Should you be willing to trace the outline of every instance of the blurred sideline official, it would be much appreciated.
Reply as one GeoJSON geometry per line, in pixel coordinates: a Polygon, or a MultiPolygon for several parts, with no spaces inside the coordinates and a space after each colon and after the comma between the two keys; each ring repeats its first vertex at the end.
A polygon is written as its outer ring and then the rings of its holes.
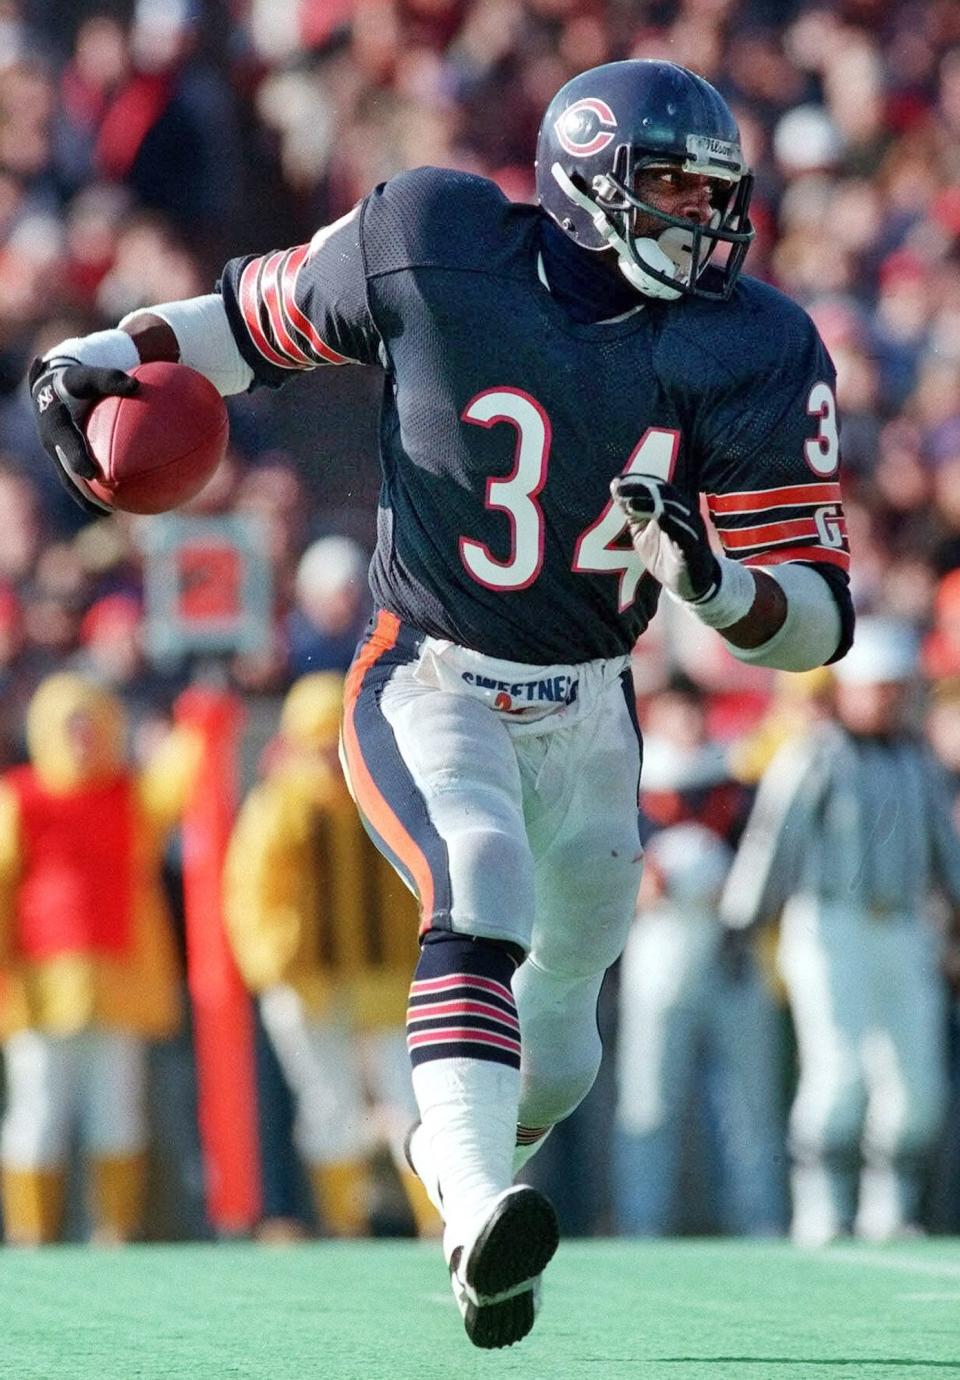
{"type": "Polygon", "coordinates": [[[355,1236],[367,1230],[368,1158],[378,1141],[386,1139],[394,1155],[419,1231],[435,1232],[440,1222],[402,1156],[402,1137],[415,1116],[404,1028],[410,968],[417,954],[417,904],[368,839],[346,787],[336,755],[344,679],[331,671],[303,676],[291,689],[283,705],[279,737],[270,747],[263,777],[243,803],[228,852],[225,881],[227,923],[239,969],[251,991],[259,995],[262,1020],[295,1101],[295,1140],[310,1176],[319,1218],[333,1236],[355,1236]]]}
{"type": "Polygon", "coordinates": [[[30,764],[10,770],[0,780],[0,1029],[6,1066],[7,1100],[0,1145],[6,1239],[19,1245],[56,1241],[61,1231],[66,1166],[74,1130],[78,1129],[89,1172],[89,1208],[95,1241],[125,1241],[136,1235],[141,1222],[146,1142],[144,1095],[146,1043],[173,1034],[179,1023],[178,966],[159,876],[165,840],[182,812],[197,763],[198,744],[187,730],[175,729],[139,774],[124,761],[125,717],[119,699],[78,675],[58,672],[39,684],[26,716],[30,764]]]}
{"type": "Polygon", "coordinates": [[[917,645],[912,629],[891,619],[861,618],[851,653],[834,668],[833,713],[783,745],[765,774],[724,894],[721,912],[734,929],[782,915],[778,962],[787,989],[798,1040],[799,1084],[790,1119],[794,1239],[817,1246],[853,1230],[868,1239],[889,1240],[916,1228],[929,1159],[941,1124],[946,1096],[945,989],[940,967],[942,940],[931,920],[931,893],[938,888],[956,911],[960,904],[960,841],[954,828],[947,778],[929,749],[907,726],[917,662],[917,645]]]}

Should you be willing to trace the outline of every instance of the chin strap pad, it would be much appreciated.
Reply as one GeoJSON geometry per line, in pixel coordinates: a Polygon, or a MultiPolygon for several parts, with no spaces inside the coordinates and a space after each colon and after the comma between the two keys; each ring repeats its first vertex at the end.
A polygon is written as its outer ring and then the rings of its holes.
{"type": "MultiPolygon", "coordinates": [[[[631,286],[644,295],[663,300],[677,300],[684,294],[681,287],[672,287],[647,274],[631,255],[625,241],[596,202],[577,187],[558,161],[551,168],[552,175],[568,199],[589,214],[597,233],[616,251],[619,268],[631,286]]],[[[638,257],[656,271],[676,280],[682,275],[678,264],[665,253],[656,240],[649,238],[641,238],[635,242],[638,257]]]]}

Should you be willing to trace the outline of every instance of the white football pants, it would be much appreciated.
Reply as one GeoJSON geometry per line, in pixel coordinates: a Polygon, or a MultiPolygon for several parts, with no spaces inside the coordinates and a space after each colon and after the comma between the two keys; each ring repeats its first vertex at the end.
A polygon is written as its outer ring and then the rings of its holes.
{"type": "Polygon", "coordinates": [[[405,646],[402,637],[369,664],[346,715],[344,755],[354,795],[372,833],[401,871],[416,879],[428,925],[518,944],[529,954],[512,981],[522,1034],[520,1123],[532,1127],[548,1126],[568,1115],[589,1091],[599,1067],[601,1048],[596,1022],[597,998],[605,969],[620,955],[631,923],[641,871],[637,798],[641,754],[630,680],[623,661],[541,669],[491,661],[457,649],[454,667],[427,665],[413,640],[405,646]],[[467,688],[464,673],[478,678],[486,665],[490,679],[508,682],[514,698],[539,675],[550,685],[579,684],[576,704],[531,723],[497,708],[467,688]]]}

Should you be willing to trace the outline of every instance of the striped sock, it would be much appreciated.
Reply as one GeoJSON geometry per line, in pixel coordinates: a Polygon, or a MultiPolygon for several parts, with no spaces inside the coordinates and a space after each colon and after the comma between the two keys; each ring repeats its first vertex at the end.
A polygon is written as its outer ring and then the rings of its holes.
{"type": "Polygon", "coordinates": [[[488,1208],[491,1200],[510,1186],[519,1097],[520,1029],[510,984],[517,959],[510,946],[433,930],[425,940],[411,990],[407,1027],[414,1086],[422,1123],[443,1196],[446,1223],[467,1223],[488,1208]]]}
{"type": "Polygon", "coordinates": [[[482,1059],[505,1064],[516,1069],[520,1068],[520,1029],[514,999],[509,985],[490,977],[461,970],[443,977],[415,978],[412,984],[407,1015],[407,1044],[413,1066],[435,1059],[458,1057],[482,1059]]]}

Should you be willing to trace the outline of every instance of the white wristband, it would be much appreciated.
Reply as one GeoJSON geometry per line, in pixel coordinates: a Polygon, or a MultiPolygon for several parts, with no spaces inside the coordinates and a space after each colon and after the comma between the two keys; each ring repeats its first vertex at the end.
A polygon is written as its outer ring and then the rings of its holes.
{"type": "Polygon", "coordinates": [[[698,602],[684,601],[702,622],[713,629],[722,630],[738,622],[750,612],[756,596],[756,585],[752,571],[737,561],[724,556],[718,556],[717,561],[720,572],[720,580],[716,590],[706,598],[698,602]]]}
{"type": "Polygon", "coordinates": [[[114,368],[129,371],[141,364],[139,352],[131,336],[121,329],[112,329],[95,332],[83,337],[67,338],[44,355],[44,362],[77,362],[91,367],[114,368]]]}

